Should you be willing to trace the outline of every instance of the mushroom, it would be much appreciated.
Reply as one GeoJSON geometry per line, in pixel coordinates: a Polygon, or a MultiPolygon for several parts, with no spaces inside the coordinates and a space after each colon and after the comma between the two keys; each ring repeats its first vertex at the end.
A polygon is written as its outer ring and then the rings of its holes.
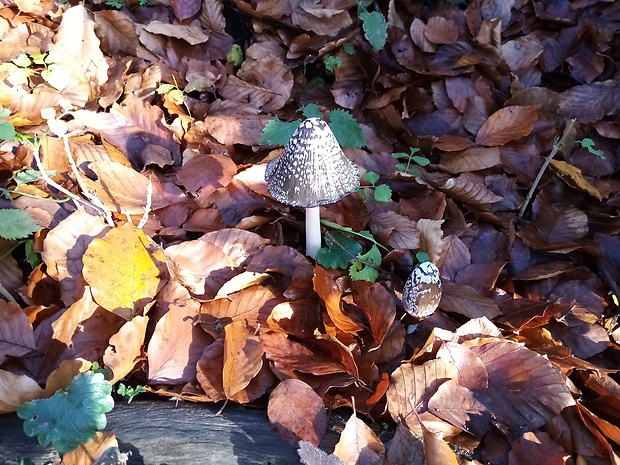
{"type": "Polygon", "coordinates": [[[267,164],[265,175],[267,187],[273,198],[284,204],[306,208],[306,254],[314,259],[321,246],[320,219],[320,206],[335,202],[359,188],[360,184],[358,168],[346,158],[329,126],[320,118],[308,118],[302,122],[292,136],[281,155],[267,164]]]}
{"type": "Polygon", "coordinates": [[[411,315],[417,318],[425,318],[431,315],[437,308],[441,299],[442,292],[440,272],[436,265],[429,261],[421,263],[415,267],[406,282],[403,291],[402,298],[404,309],[411,315]]]}

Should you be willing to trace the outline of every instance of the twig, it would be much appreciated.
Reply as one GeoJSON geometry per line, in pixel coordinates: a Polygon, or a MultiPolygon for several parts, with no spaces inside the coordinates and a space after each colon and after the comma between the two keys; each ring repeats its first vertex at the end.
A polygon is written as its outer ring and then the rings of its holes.
{"type": "Polygon", "coordinates": [[[0,284],[0,294],[4,297],[10,302],[14,303],[18,303],[16,301],[8,291],[3,287],[1,283],[0,284]]]}
{"type": "Polygon", "coordinates": [[[66,158],[67,157],[69,164],[79,186],[83,193],[89,200],[89,201],[77,197],[77,199],[85,204],[90,206],[98,211],[101,216],[103,216],[107,224],[114,227],[114,224],[111,213],[103,204],[100,199],[96,194],[90,192],[84,185],[74,160],[72,156],[67,135],[62,136],[66,158]]]}
{"type": "Polygon", "coordinates": [[[551,152],[546,158],[533,183],[517,216],[518,220],[522,219],[523,216],[530,203],[536,189],[541,180],[544,173],[551,162],[557,153],[565,149],[568,144],[566,140],[568,137],[575,123],[574,118],[568,122],[561,138],[556,138],[551,152]]]}
{"type": "Polygon", "coordinates": [[[146,203],[143,214],[137,228],[142,229],[148,220],[148,217],[151,210],[152,202],[153,186],[152,181],[152,177],[150,174],[149,178],[149,182],[147,186],[147,194],[146,203]]]}

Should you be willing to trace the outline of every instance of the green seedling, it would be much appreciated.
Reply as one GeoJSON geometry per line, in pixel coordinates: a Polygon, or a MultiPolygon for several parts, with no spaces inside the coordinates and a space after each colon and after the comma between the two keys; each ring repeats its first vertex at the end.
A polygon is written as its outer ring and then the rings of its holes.
{"type": "Polygon", "coordinates": [[[371,191],[373,195],[376,202],[382,203],[386,203],[391,200],[392,192],[391,188],[385,184],[376,184],[380,177],[377,173],[371,171],[364,174],[363,179],[371,184],[371,186],[364,186],[360,187],[359,192],[361,192],[364,197],[364,200],[366,200],[366,196],[365,194],[367,190],[371,191]]]}
{"type": "Polygon", "coordinates": [[[380,51],[385,45],[387,41],[387,31],[388,27],[386,19],[380,12],[376,11],[369,12],[368,8],[372,3],[372,1],[364,0],[358,0],[358,16],[362,23],[365,38],[371,45],[374,51],[380,51]]]}
{"type": "Polygon", "coordinates": [[[410,148],[410,153],[400,152],[392,153],[392,157],[400,161],[396,165],[396,169],[402,173],[413,176],[419,176],[419,172],[415,165],[423,166],[427,166],[430,162],[427,158],[419,155],[415,155],[421,150],[418,148],[410,148]]]}
{"type": "Polygon", "coordinates": [[[132,401],[134,397],[141,393],[147,392],[145,387],[141,385],[137,385],[136,387],[128,386],[120,382],[116,392],[120,395],[126,400],[128,404],[132,401]]]}
{"type": "Polygon", "coordinates": [[[323,56],[322,60],[325,67],[328,71],[333,73],[335,68],[339,68],[342,67],[342,62],[341,58],[338,57],[330,54],[327,54],[323,56]]]}
{"type": "Polygon", "coordinates": [[[228,62],[233,63],[234,67],[239,67],[243,61],[243,51],[241,47],[237,44],[233,44],[226,58],[228,62]]]}

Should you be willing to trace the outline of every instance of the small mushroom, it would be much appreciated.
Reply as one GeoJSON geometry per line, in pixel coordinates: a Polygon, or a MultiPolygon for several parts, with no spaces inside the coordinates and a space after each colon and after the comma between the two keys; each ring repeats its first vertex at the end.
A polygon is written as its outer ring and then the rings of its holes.
{"type": "Polygon", "coordinates": [[[284,204],[306,208],[306,254],[314,259],[321,246],[320,219],[320,206],[336,202],[348,194],[357,190],[360,184],[358,168],[346,158],[329,126],[319,118],[308,118],[302,122],[292,136],[281,156],[268,163],[265,173],[267,187],[273,198],[284,204]]]}
{"type": "Polygon", "coordinates": [[[437,308],[441,299],[442,291],[440,273],[436,265],[431,262],[424,262],[416,266],[407,280],[404,287],[402,299],[405,310],[411,315],[418,318],[425,318],[431,315],[437,308]]]}

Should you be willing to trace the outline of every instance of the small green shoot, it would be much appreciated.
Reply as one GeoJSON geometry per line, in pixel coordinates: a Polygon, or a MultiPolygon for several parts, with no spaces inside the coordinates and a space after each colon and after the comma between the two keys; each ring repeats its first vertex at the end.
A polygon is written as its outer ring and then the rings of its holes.
{"type": "Polygon", "coordinates": [[[243,61],[243,51],[241,47],[237,44],[233,44],[231,49],[228,54],[226,58],[227,62],[232,62],[235,67],[239,67],[243,61]]]}
{"type": "Polygon", "coordinates": [[[354,55],[355,53],[355,48],[353,44],[349,42],[347,42],[343,44],[342,48],[345,53],[349,55],[354,55]]]}
{"type": "Polygon", "coordinates": [[[585,138],[577,142],[582,146],[582,147],[587,149],[589,153],[590,153],[599,157],[602,159],[606,159],[606,158],[603,151],[594,148],[595,143],[592,139],[588,138],[585,138]]]}
{"type": "Polygon", "coordinates": [[[381,203],[386,203],[391,200],[392,192],[391,188],[388,185],[384,184],[377,185],[376,183],[380,178],[378,174],[371,171],[364,174],[363,179],[370,183],[372,186],[363,186],[359,188],[359,192],[361,192],[364,197],[364,201],[366,199],[365,192],[366,190],[370,190],[373,194],[375,201],[381,203]]]}
{"type": "Polygon", "coordinates": [[[381,263],[382,258],[379,250],[376,245],[373,245],[367,253],[362,255],[358,255],[357,260],[352,263],[349,269],[349,275],[353,281],[360,280],[375,282],[379,274],[378,269],[381,263]]]}
{"type": "Polygon", "coordinates": [[[8,141],[12,141],[16,138],[17,133],[13,124],[8,121],[4,121],[5,118],[10,115],[10,110],[7,108],[3,108],[5,109],[0,110],[0,140],[8,141]]]}
{"type": "Polygon", "coordinates": [[[126,399],[128,404],[132,401],[134,397],[141,393],[147,392],[145,387],[141,385],[137,385],[136,387],[128,386],[122,383],[119,383],[116,393],[120,395],[125,399],[126,399]]]}
{"type": "Polygon", "coordinates": [[[314,103],[312,103],[305,105],[302,109],[302,114],[307,118],[313,118],[311,117],[321,118],[321,113],[318,105],[314,103]]]}
{"type": "Polygon", "coordinates": [[[419,172],[415,166],[412,166],[412,162],[420,166],[427,166],[430,162],[427,158],[422,156],[416,155],[416,153],[420,152],[420,148],[410,148],[410,153],[400,152],[392,153],[392,157],[401,161],[396,164],[396,169],[402,173],[414,176],[419,176],[419,172]]]}
{"type": "Polygon", "coordinates": [[[16,240],[26,238],[43,228],[36,224],[33,218],[29,214],[24,211],[15,209],[0,209],[0,237],[9,240],[16,240]]]}
{"type": "Polygon", "coordinates": [[[426,252],[422,252],[420,251],[415,254],[417,262],[420,263],[422,263],[430,261],[430,257],[429,256],[426,252]]]}
{"type": "Polygon", "coordinates": [[[335,68],[339,68],[342,67],[342,62],[341,58],[338,57],[330,54],[327,54],[323,56],[322,60],[325,66],[325,67],[328,71],[333,73],[335,68]]]}
{"type": "Polygon", "coordinates": [[[59,453],[63,454],[75,450],[82,444],[89,442],[95,435],[96,431],[104,428],[107,422],[105,414],[113,409],[114,401],[111,395],[112,389],[111,383],[106,381],[103,374],[90,371],[77,375],[70,383],[66,389],[58,390],[51,398],[34,400],[20,405],[17,410],[17,415],[24,420],[24,431],[27,436],[32,437],[37,436],[40,446],[46,446],[51,444],[59,453]]]}
{"type": "Polygon", "coordinates": [[[351,260],[362,253],[362,246],[354,239],[340,231],[331,231],[325,238],[326,247],[321,248],[317,254],[317,263],[327,268],[337,269],[335,268],[346,269],[349,265],[351,260]]]}

